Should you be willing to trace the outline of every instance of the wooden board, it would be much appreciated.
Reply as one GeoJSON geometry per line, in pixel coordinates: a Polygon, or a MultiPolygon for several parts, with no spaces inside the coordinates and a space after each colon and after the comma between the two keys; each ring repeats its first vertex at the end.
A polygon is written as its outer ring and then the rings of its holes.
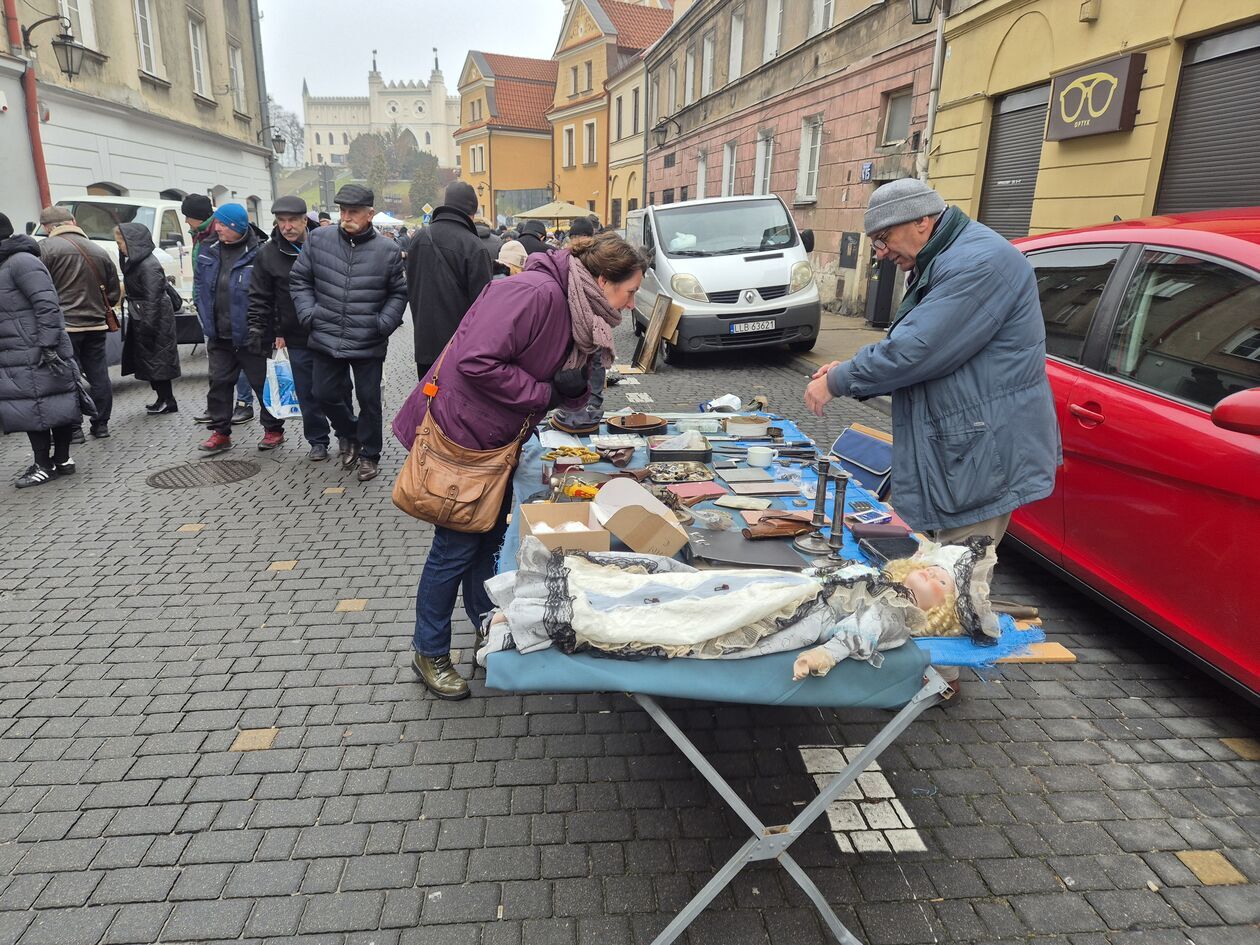
{"type": "Polygon", "coordinates": [[[849,426],[856,431],[888,443],[892,443],[893,439],[892,435],[884,431],[855,422],[849,426]]]}
{"type": "Polygon", "coordinates": [[[643,374],[644,372],[639,368],[629,364],[614,364],[612,369],[615,370],[624,375],[634,375],[643,374]]]}
{"type": "Polygon", "coordinates": [[[633,363],[645,373],[653,373],[660,344],[665,335],[665,328],[672,301],[667,294],[659,293],[654,301],[648,325],[635,352],[633,363]]]}
{"type": "Polygon", "coordinates": [[[736,482],[729,484],[731,491],[737,495],[746,496],[758,496],[799,495],[800,487],[791,483],[771,482],[736,482]]]}
{"type": "Polygon", "coordinates": [[[1031,644],[1027,653],[1000,658],[996,663],[1072,663],[1077,661],[1076,655],[1057,642],[1040,642],[1031,644]]]}
{"type": "Polygon", "coordinates": [[[753,467],[741,468],[717,470],[717,475],[728,483],[741,482],[774,482],[774,477],[763,469],[753,467]]]}

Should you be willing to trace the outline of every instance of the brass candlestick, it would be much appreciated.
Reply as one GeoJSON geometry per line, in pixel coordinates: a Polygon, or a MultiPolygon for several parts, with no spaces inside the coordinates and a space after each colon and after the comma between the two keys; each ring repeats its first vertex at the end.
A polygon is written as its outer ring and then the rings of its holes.
{"type": "Polygon", "coordinates": [[[812,530],[794,539],[796,549],[806,554],[815,555],[826,555],[830,550],[830,545],[822,533],[826,518],[825,514],[827,491],[827,485],[829,480],[830,464],[829,458],[821,457],[818,461],[818,480],[813,515],[811,521],[812,530]]]}
{"type": "Polygon", "coordinates": [[[843,554],[843,519],[848,481],[852,476],[841,468],[836,474],[836,489],[832,514],[832,522],[827,544],[831,552],[827,556],[815,560],[813,564],[817,567],[839,567],[848,561],[843,554]]]}

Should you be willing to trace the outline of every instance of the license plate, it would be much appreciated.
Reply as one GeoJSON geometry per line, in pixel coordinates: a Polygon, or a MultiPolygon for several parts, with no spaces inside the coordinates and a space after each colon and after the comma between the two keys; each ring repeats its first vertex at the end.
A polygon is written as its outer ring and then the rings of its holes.
{"type": "Polygon", "coordinates": [[[765,319],[767,320],[750,321],[731,324],[729,329],[730,333],[740,333],[773,330],[776,326],[776,321],[773,319],[765,319]]]}

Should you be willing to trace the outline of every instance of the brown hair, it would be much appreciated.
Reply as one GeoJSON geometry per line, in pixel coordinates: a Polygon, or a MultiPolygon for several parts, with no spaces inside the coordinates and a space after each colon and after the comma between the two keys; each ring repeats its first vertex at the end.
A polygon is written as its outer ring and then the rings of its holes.
{"type": "Polygon", "coordinates": [[[602,276],[610,282],[617,283],[627,280],[636,272],[646,272],[648,262],[644,254],[616,233],[609,231],[592,237],[582,236],[571,239],[566,246],[570,253],[583,264],[592,275],[598,278],[602,276]]]}

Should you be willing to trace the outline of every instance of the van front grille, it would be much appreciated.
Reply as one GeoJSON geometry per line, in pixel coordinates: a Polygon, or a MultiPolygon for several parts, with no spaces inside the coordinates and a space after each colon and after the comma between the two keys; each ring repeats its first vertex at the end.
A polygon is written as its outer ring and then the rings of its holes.
{"type": "MultiPolygon", "coordinates": [[[[709,303],[724,304],[733,304],[738,302],[744,290],[727,290],[729,291],[712,292],[707,294],[709,303]]],[[[769,286],[755,289],[765,301],[775,300],[783,297],[787,294],[789,286],[785,285],[769,286]]]]}

